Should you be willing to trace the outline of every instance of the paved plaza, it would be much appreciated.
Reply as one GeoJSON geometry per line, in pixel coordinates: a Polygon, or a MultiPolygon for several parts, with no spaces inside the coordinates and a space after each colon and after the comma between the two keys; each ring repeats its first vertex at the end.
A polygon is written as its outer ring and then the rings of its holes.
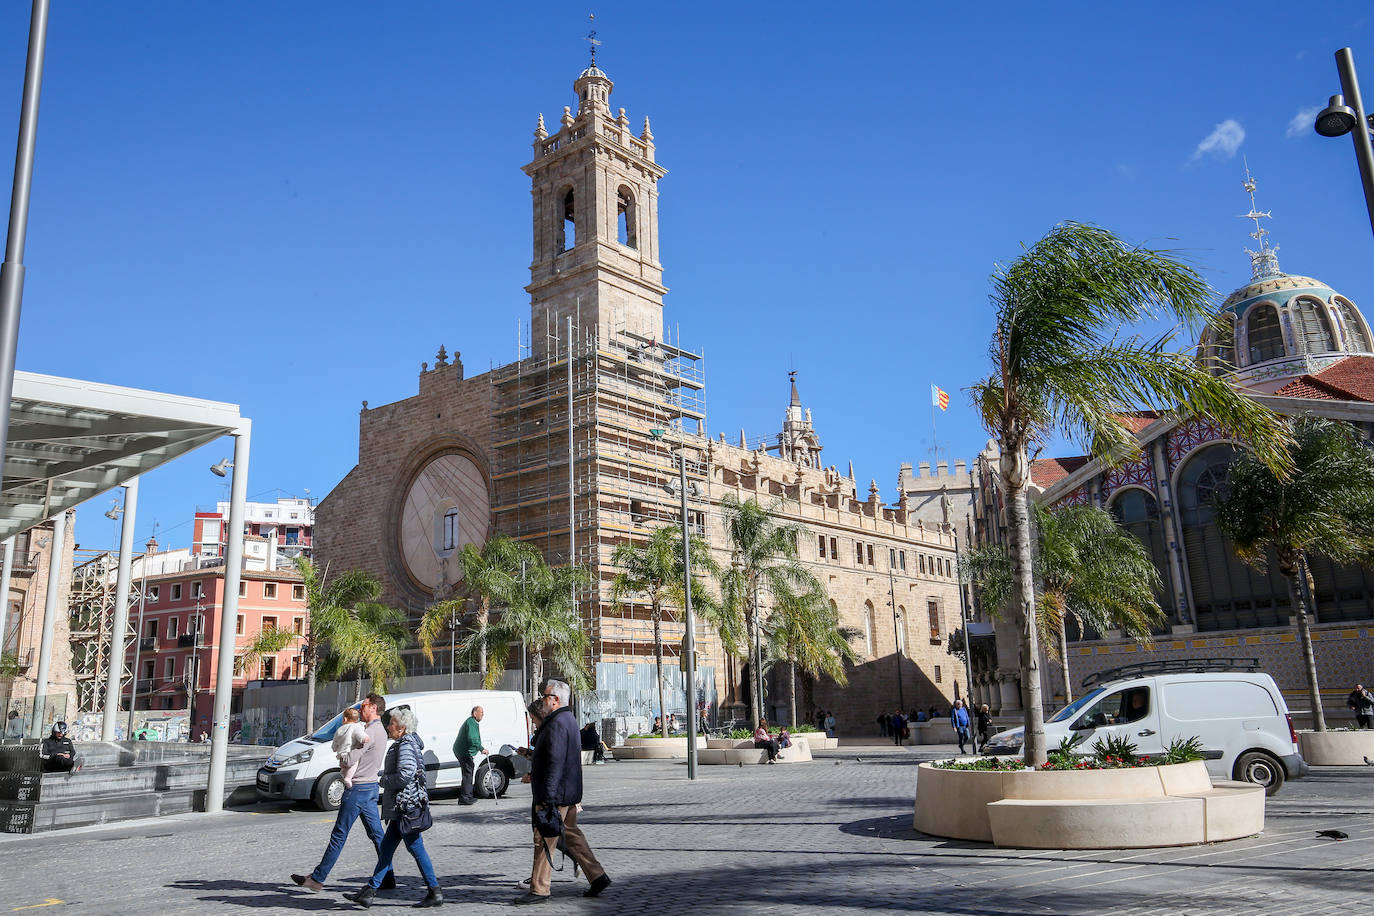
{"type": "MultiPolygon", "coordinates": [[[[1265,832],[1256,838],[1211,846],[1141,851],[1020,852],[926,837],[910,827],[917,763],[933,750],[874,747],[827,751],[812,764],[701,768],[696,783],[687,783],[684,764],[664,761],[613,762],[586,770],[586,810],[579,820],[615,883],[600,900],[585,900],[570,867],[555,876],[553,901],[540,913],[725,913],[923,912],[957,914],[1349,914],[1368,911],[1374,860],[1374,768],[1327,768],[1288,786],[1268,806],[1265,832]],[[1314,831],[1335,828],[1350,834],[1345,842],[1317,839],[1314,831]]],[[[310,809],[265,804],[216,816],[188,815],[33,836],[0,838],[0,912],[110,914],[236,913],[253,914],[358,910],[341,897],[364,881],[373,860],[359,826],[322,895],[308,893],[289,882],[289,873],[310,871],[323,848],[333,817],[310,809]]],[[[461,808],[451,796],[436,799],[436,825],[425,837],[448,901],[448,912],[495,912],[519,894],[513,884],[529,872],[528,788],[515,785],[508,800],[461,808]]],[[[423,896],[414,862],[402,849],[397,859],[401,888],[380,898],[373,911],[396,912],[423,896]]]]}

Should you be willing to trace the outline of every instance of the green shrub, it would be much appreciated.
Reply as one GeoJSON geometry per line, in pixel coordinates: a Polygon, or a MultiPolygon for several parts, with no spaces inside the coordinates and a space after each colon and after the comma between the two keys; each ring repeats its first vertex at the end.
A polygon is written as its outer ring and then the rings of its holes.
{"type": "Polygon", "coordinates": [[[790,729],[790,732],[794,734],[805,733],[819,733],[821,730],[812,725],[803,724],[798,726],[794,729],[790,729]]]}
{"type": "Polygon", "coordinates": [[[1159,759],[1161,765],[1179,764],[1203,759],[1203,744],[1197,736],[1186,738],[1175,738],[1167,747],[1164,753],[1159,759]]]}
{"type": "Polygon", "coordinates": [[[1017,758],[984,757],[970,761],[961,761],[953,758],[942,761],[937,761],[932,764],[936,768],[956,770],[977,771],[1016,771],[1026,769],[1023,759],[1017,758]]]}
{"type": "Polygon", "coordinates": [[[753,730],[745,728],[738,728],[733,730],[729,733],[729,737],[736,740],[741,739],[751,738],[754,734],[753,730]]]}
{"type": "Polygon", "coordinates": [[[1137,746],[1126,737],[1117,735],[1109,735],[1096,741],[1092,747],[1094,757],[1100,768],[1127,767],[1137,765],[1137,746]]]}

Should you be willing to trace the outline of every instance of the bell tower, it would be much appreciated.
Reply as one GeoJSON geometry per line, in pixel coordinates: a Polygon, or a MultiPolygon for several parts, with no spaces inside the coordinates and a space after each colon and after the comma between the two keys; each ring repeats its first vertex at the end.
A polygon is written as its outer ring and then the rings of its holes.
{"type": "Polygon", "coordinates": [[[549,134],[541,113],[534,135],[534,160],[522,168],[531,180],[533,208],[533,254],[530,285],[533,354],[544,355],[549,326],[562,328],[568,315],[574,315],[585,332],[595,327],[603,339],[622,329],[652,340],[662,340],[663,284],[658,248],[657,186],[666,171],[655,162],[655,147],[647,116],[637,138],[632,132],[623,107],[613,116],[608,103],[614,84],[595,64],[595,45],[591,64],[574,82],[578,111],[565,106],[556,132],[549,134]]]}

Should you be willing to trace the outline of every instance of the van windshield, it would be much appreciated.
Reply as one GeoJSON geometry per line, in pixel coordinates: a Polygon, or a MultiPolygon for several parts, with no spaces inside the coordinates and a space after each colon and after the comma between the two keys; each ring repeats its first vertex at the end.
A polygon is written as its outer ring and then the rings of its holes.
{"type": "MultiPolygon", "coordinates": [[[[332,718],[313,734],[310,738],[319,742],[328,742],[332,741],[337,730],[342,722],[343,714],[342,711],[332,718]]],[[[354,704],[353,708],[359,708],[361,704],[354,704]]]]}
{"type": "MultiPolygon", "coordinates": [[[[1047,721],[1052,722],[1057,722],[1070,719],[1077,714],[1080,710],[1102,694],[1105,688],[1098,687],[1073,702],[1059,711],[1047,721]]],[[[332,739],[332,731],[328,740],[332,739]]]]}

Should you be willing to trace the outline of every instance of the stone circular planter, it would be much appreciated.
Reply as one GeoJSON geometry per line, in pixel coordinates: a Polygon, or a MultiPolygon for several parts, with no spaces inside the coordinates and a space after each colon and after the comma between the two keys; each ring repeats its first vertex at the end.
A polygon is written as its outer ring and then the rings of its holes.
{"type": "Polygon", "coordinates": [[[968,771],[937,768],[929,764],[919,765],[913,825],[917,831],[937,836],[994,843],[999,846],[1026,848],[1135,848],[1199,844],[1253,835],[1263,830],[1264,788],[1243,783],[1212,782],[1201,760],[1178,765],[1110,770],[1056,771],[968,771]]]}
{"type": "Polygon", "coordinates": [[[1366,758],[1374,760],[1374,730],[1353,731],[1299,731],[1300,753],[1310,766],[1363,766],[1366,758]]]}
{"type": "MultiPolygon", "coordinates": [[[[653,759],[678,759],[687,757],[687,737],[638,737],[626,739],[625,744],[611,749],[614,760],[653,759]]],[[[706,748],[706,743],[704,738],[698,736],[697,743],[698,748],[706,748]]]]}

